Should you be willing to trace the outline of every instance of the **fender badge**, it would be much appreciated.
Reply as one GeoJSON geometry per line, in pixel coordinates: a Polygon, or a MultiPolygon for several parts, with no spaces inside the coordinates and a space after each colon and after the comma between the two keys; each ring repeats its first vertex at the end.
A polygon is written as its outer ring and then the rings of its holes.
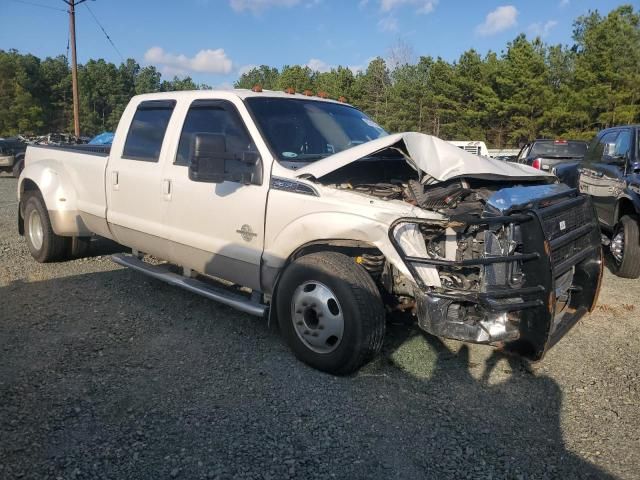
{"type": "Polygon", "coordinates": [[[244,224],[240,229],[236,230],[236,233],[239,233],[244,241],[249,242],[255,237],[257,236],[257,233],[253,232],[252,228],[247,224],[244,224]]]}
{"type": "Polygon", "coordinates": [[[564,231],[566,228],[566,221],[563,220],[559,222],[559,227],[560,231],[564,231]]]}

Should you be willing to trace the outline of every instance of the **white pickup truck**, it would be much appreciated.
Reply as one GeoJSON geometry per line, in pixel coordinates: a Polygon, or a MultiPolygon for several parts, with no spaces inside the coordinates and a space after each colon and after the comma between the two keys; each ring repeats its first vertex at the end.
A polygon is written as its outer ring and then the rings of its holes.
{"type": "Polygon", "coordinates": [[[29,147],[19,183],[19,229],[36,261],[47,262],[84,254],[93,235],[110,238],[132,249],[132,254],[115,254],[114,261],[247,312],[274,320],[297,357],[318,369],[338,374],[353,372],[379,352],[383,342],[386,314],[397,310],[414,316],[422,329],[434,335],[499,346],[536,361],[596,304],[602,271],[600,236],[590,199],[556,182],[547,172],[473,155],[435,137],[417,133],[388,134],[361,111],[346,104],[316,97],[257,90],[203,91],[150,94],[134,97],[123,114],[111,147],[29,147]],[[166,263],[151,263],[145,253],[166,263]]]}

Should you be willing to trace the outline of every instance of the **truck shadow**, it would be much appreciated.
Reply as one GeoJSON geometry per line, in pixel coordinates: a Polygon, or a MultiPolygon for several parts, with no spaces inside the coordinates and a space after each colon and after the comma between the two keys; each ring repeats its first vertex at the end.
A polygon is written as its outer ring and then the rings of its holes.
{"type": "Polygon", "coordinates": [[[495,352],[481,364],[473,363],[468,346],[455,349],[411,325],[390,324],[382,357],[353,377],[332,377],[299,364],[266,323],[125,269],[30,283],[17,281],[0,288],[4,306],[0,328],[0,431],[0,478],[14,478],[27,471],[30,476],[75,476],[76,471],[112,478],[160,478],[176,471],[186,477],[255,478],[268,471],[272,478],[465,478],[614,478],[566,448],[561,429],[562,389],[552,378],[532,373],[518,360],[495,352]],[[510,373],[493,382],[493,372],[507,368],[510,373]],[[414,357],[416,369],[397,356],[414,357]]]}

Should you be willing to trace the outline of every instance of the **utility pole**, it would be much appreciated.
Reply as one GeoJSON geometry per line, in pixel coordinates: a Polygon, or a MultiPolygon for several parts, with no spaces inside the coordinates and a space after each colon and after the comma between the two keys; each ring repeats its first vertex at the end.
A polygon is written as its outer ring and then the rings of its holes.
{"type": "Polygon", "coordinates": [[[80,137],[79,110],[79,94],[78,89],[77,66],[76,44],[75,27],[75,6],[80,4],[87,0],[63,0],[69,7],[70,43],[71,41],[72,73],[72,88],[73,102],[74,124],[74,133],[76,137],[80,137]]]}

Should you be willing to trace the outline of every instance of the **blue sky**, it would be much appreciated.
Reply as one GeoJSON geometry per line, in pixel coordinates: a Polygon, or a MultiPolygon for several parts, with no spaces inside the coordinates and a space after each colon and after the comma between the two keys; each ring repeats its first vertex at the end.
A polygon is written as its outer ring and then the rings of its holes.
{"type": "MultiPolygon", "coordinates": [[[[630,3],[639,8],[639,0],[512,0],[258,0],[88,0],[87,4],[109,35],[124,58],[133,57],[142,65],[155,64],[165,76],[190,75],[197,81],[223,87],[230,85],[241,72],[253,65],[266,64],[279,67],[285,64],[307,64],[321,71],[340,64],[356,69],[364,67],[375,56],[387,56],[390,48],[400,42],[411,47],[415,55],[439,56],[454,61],[465,49],[474,48],[483,54],[490,50],[499,51],[520,32],[533,36],[540,35],[549,43],[571,43],[572,21],[592,8],[604,13],[624,3],[630,3]]],[[[65,54],[68,35],[68,23],[63,0],[0,0],[0,16],[3,20],[0,32],[0,49],[15,49],[42,57],[65,54]]],[[[84,4],[77,7],[78,58],[80,62],[100,57],[119,64],[120,56],[109,43],[84,4]]]]}

